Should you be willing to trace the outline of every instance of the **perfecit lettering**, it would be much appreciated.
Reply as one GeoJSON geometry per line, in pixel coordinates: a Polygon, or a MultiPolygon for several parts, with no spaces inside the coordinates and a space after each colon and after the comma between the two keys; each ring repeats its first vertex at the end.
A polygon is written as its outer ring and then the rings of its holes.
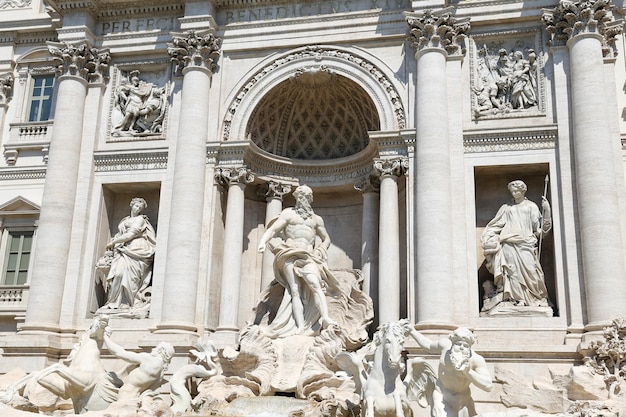
{"type": "Polygon", "coordinates": [[[106,22],[102,23],[101,32],[102,35],[107,34],[134,32],[158,30],[162,31],[175,29],[178,21],[176,17],[162,17],[158,18],[133,19],[120,21],[106,22]]]}

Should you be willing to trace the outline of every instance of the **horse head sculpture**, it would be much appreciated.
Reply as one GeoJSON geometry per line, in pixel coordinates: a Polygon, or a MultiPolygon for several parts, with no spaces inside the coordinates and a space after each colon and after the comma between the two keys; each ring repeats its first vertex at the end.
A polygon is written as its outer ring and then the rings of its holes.
{"type": "Polygon", "coordinates": [[[410,321],[404,320],[386,323],[379,327],[371,342],[358,352],[341,352],[336,358],[338,365],[355,379],[357,391],[361,393],[361,404],[362,416],[367,417],[389,416],[394,417],[408,417],[412,416],[407,390],[408,381],[403,381],[401,377],[406,367],[403,355],[405,338],[411,329],[410,321]]]}

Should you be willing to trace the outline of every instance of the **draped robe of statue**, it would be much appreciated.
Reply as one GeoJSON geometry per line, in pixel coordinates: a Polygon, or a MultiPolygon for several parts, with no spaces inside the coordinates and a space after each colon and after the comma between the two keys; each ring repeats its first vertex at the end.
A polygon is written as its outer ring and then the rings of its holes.
{"type": "Polygon", "coordinates": [[[107,296],[107,302],[99,311],[107,309],[115,309],[135,307],[143,307],[147,300],[143,299],[145,290],[150,286],[152,274],[152,266],[156,245],[156,238],[154,229],[144,214],[133,217],[129,216],[121,220],[118,226],[118,235],[131,232],[135,237],[120,245],[115,246],[114,253],[106,280],[107,296]]]}
{"type": "Polygon", "coordinates": [[[548,295],[544,279],[544,273],[537,257],[537,236],[542,233],[542,217],[537,205],[529,200],[525,199],[518,204],[511,203],[503,205],[492,220],[487,225],[482,235],[481,240],[487,264],[487,268],[494,276],[494,281],[500,293],[502,289],[504,301],[511,301],[517,304],[529,306],[548,306],[547,299],[548,295]]]}
{"type": "Polygon", "coordinates": [[[264,295],[265,305],[268,309],[268,326],[264,332],[268,337],[284,337],[295,334],[298,330],[293,315],[293,309],[291,303],[291,296],[287,290],[288,283],[284,273],[287,264],[293,264],[294,272],[298,278],[299,292],[304,308],[305,327],[312,333],[319,330],[320,313],[315,305],[312,292],[307,285],[302,282],[302,274],[308,268],[316,268],[319,272],[326,296],[342,304],[346,304],[346,294],[342,294],[341,284],[329,269],[325,260],[325,254],[322,247],[315,250],[320,256],[298,248],[291,247],[286,242],[282,242],[276,246],[269,245],[275,256],[274,263],[274,273],[275,279],[271,284],[264,295]],[[276,305],[276,300],[280,300],[280,304],[276,305]],[[267,305],[273,301],[275,305],[267,305]]]}

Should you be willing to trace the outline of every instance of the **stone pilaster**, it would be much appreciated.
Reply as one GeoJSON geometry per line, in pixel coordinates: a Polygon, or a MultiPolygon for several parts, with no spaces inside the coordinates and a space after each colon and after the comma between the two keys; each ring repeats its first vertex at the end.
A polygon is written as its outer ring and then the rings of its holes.
{"type": "MultiPolygon", "coordinates": [[[[282,211],[283,206],[282,204],[284,195],[288,194],[291,190],[291,185],[274,181],[269,181],[261,186],[260,192],[265,198],[267,203],[266,207],[265,224],[267,226],[271,220],[278,216],[282,211]]],[[[273,264],[274,256],[268,249],[263,253],[262,266],[262,273],[261,290],[264,290],[271,282],[274,278],[274,273],[273,264]]]]}
{"type": "Polygon", "coordinates": [[[379,323],[384,323],[400,319],[400,309],[401,305],[400,296],[400,245],[398,189],[398,178],[404,175],[408,169],[408,160],[404,158],[396,158],[392,159],[379,159],[374,162],[374,170],[380,177],[380,201],[379,224],[379,259],[385,259],[384,264],[379,264],[378,281],[378,300],[384,300],[384,305],[379,305],[377,315],[379,323]]]}
{"type": "Polygon", "coordinates": [[[244,167],[218,168],[215,175],[216,181],[228,190],[227,204],[225,220],[224,244],[222,266],[220,306],[217,332],[235,332],[239,331],[238,324],[239,300],[241,277],[241,266],[243,246],[244,206],[244,188],[254,180],[254,175],[244,167]]]}
{"type": "Polygon", "coordinates": [[[106,50],[99,51],[82,42],[77,44],[61,43],[49,43],[49,51],[57,62],[60,75],[57,82],[57,94],[53,135],[51,139],[41,213],[35,251],[37,255],[34,261],[31,276],[31,286],[25,324],[21,328],[25,331],[58,331],[65,279],[71,241],[71,234],[78,179],[83,127],[83,112],[75,109],[85,109],[87,88],[89,79],[106,80],[108,76],[108,63],[110,58],[106,50]]]}
{"type": "Polygon", "coordinates": [[[620,139],[612,134],[610,126],[616,103],[606,103],[605,65],[604,56],[612,54],[616,35],[620,33],[622,22],[614,20],[610,1],[590,1],[562,2],[554,9],[544,10],[543,18],[553,46],[565,44],[569,50],[572,117],[572,143],[581,241],[582,265],[587,311],[586,330],[597,330],[610,323],[613,318],[626,315],[626,290],[624,248],[620,224],[620,209],[617,190],[614,142],[620,139]]]}
{"type": "Polygon", "coordinates": [[[363,198],[362,221],[361,267],[363,278],[363,291],[372,298],[375,310],[378,311],[378,265],[379,237],[378,233],[379,225],[379,205],[380,183],[379,178],[372,176],[368,176],[355,183],[354,188],[361,192],[363,198]]]}
{"type": "Polygon", "coordinates": [[[197,331],[195,317],[201,241],[201,225],[203,221],[206,166],[206,144],[208,137],[209,94],[212,74],[216,69],[216,61],[219,55],[221,40],[215,37],[212,31],[202,32],[191,31],[187,33],[175,34],[167,49],[176,67],[176,71],[183,74],[183,80],[179,124],[176,145],[172,187],[171,210],[168,231],[167,253],[161,322],[158,326],[159,331],[197,331]]]}
{"type": "Polygon", "coordinates": [[[450,292],[452,280],[452,221],[450,152],[448,118],[447,63],[449,56],[465,52],[461,45],[469,26],[469,21],[457,19],[451,15],[451,7],[438,11],[427,11],[421,14],[407,13],[407,21],[410,28],[409,40],[416,51],[415,57],[417,61],[416,133],[414,177],[415,181],[415,214],[416,274],[417,301],[416,320],[420,326],[448,326],[453,322],[450,292]]]}

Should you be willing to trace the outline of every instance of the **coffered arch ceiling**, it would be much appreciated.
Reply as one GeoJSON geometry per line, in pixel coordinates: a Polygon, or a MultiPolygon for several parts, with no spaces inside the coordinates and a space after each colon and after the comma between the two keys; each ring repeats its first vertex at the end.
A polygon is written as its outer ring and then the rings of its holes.
{"type": "Polygon", "coordinates": [[[247,135],[260,149],[275,155],[292,159],[305,160],[324,160],[342,158],[358,153],[368,146],[368,131],[380,130],[380,121],[375,104],[364,89],[355,82],[343,76],[322,68],[318,68],[301,70],[277,85],[264,95],[252,113],[247,126],[247,135]]]}

